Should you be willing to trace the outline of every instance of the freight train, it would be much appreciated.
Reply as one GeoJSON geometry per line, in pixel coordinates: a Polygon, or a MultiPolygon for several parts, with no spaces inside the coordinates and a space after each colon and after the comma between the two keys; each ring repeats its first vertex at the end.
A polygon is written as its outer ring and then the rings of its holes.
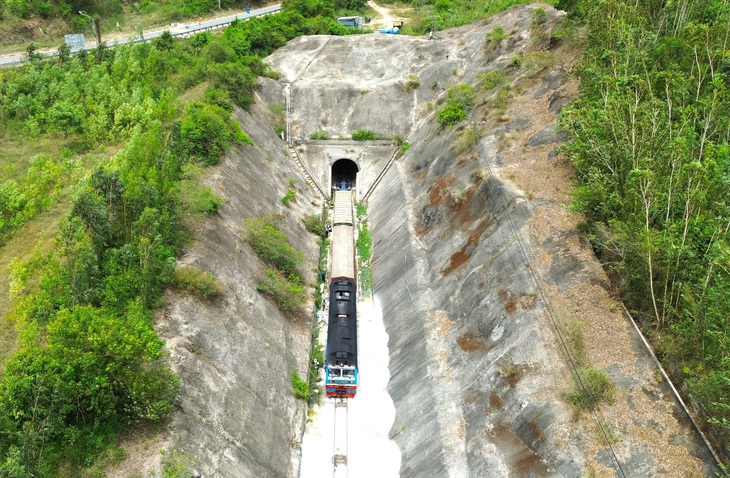
{"type": "Polygon", "coordinates": [[[330,276],[328,327],[325,366],[326,396],[334,398],[354,398],[358,384],[357,345],[357,320],[356,311],[357,293],[355,277],[355,266],[352,203],[352,192],[346,187],[342,187],[335,192],[331,250],[332,256],[330,276]]]}

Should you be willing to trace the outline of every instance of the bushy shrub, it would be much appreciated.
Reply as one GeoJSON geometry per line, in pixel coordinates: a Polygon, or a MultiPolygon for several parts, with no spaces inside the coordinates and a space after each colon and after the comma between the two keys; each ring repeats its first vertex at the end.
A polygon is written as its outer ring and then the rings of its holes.
{"type": "Polygon", "coordinates": [[[279,270],[287,276],[301,277],[297,267],[304,261],[304,255],[289,244],[286,234],[280,228],[278,221],[270,216],[262,218],[252,218],[244,220],[244,226],[246,230],[246,239],[254,251],[263,261],[279,270]]]}
{"type": "Polygon", "coordinates": [[[486,91],[494,88],[504,82],[505,79],[503,74],[497,70],[493,70],[486,73],[480,74],[478,78],[481,84],[481,89],[486,91]]]}
{"type": "Polygon", "coordinates": [[[476,127],[468,127],[463,130],[459,135],[456,142],[457,150],[459,153],[471,150],[477,145],[483,134],[483,129],[476,127]]]}
{"type": "Polygon", "coordinates": [[[323,220],[317,215],[310,215],[303,219],[304,224],[306,229],[310,232],[324,238],[326,234],[325,233],[325,224],[323,220]]]}
{"type": "Polygon", "coordinates": [[[288,312],[293,311],[305,303],[306,299],[306,294],[305,285],[301,283],[301,279],[297,276],[293,275],[286,276],[279,271],[272,269],[266,269],[264,274],[257,284],[257,290],[270,297],[281,311],[288,312]]]}
{"type": "Polygon", "coordinates": [[[412,74],[408,76],[408,79],[404,85],[404,91],[407,93],[417,89],[420,87],[420,79],[415,75],[412,74]]]}
{"type": "Polygon", "coordinates": [[[380,135],[374,132],[369,130],[362,129],[355,131],[352,135],[352,139],[356,141],[363,141],[381,139],[383,135],[380,135]]]}
{"type": "Polygon", "coordinates": [[[295,397],[307,401],[311,398],[311,394],[308,382],[300,377],[296,371],[292,371],[290,380],[293,388],[293,393],[295,397]]]}
{"type": "Polygon", "coordinates": [[[206,299],[218,296],[220,293],[220,287],[214,275],[210,273],[193,266],[180,266],[175,270],[172,282],[172,284],[176,289],[192,293],[203,299],[206,299]]]}
{"type": "Polygon", "coordinates": [[[613,394],[615,389],[615,385],[605,373],[599,370],[589,367],[580,372],[582,385],[577,386],[575,391],[570,396],[570,402],[578,409],[584,411],[590,410],[602,403],[613,403],[613,394]]]}
{"type": "Polygon", "coordinates": [[[216,214],[223,202],[222,198],[214,193],[209,185],[203,184],[199,182],[187,180],[180,181],[180,192],[181,200],[187,211],[197,218],[203,214],[212,215],[216,214]]]}
{"type": "Polygon", "coordinates": [[[485,49],[490,50],[500,43],[506,36],[504,29],[500,25],[491,30],[486,34],[485,41],[485,49]]]}
{"type": "Polygon", "coordinates": [[[282,197],[282,203],[287,207],[289,207],[291,203],[296,201],[296,192],[292,189],[290,187],[284,197],[282,197]]]}
{"type": "Polygon", "coordinates": [[[235,120],[231,119],[228,112],[217,106],[194,102],[187,107],[185,117],[180,124],[180,135],[184,150],[190,157],[211,165],[216,164],[223,153],[226,147],[234,143],[245,141],[246,137],[235,120]]]}
{"type": "Polygon", "coordinates": [[[444,127],[454,125],[468,118],[468,113],[474,103],[476,96],[476,90],[471,85],[465,84],[458,84],[447,89],[447,96],[444,107],[437,113],[437,123],[444,127]]]}
{"type": "Polygon", "coordinates": [[[309,138],[313,140],[325,140],[329,139],[329,133],[325,130],[320,130],[310,133],[309,138]]]}
{"type": "Polygon", "coordinates": [[[205,102],[209,104],[217,106],[221,108],[226,111],[231,112],[233,109],[233,105],[230,93],[228,91],[213,87],[208,87],[205,91],[204,98],[205,102]]]}
{"type": "Polygon", "coordinates": [[[437,114],[437,123],[442,126],[452,126],[468,118],[468,113],[460,103],[447,103],[437,114]]]}

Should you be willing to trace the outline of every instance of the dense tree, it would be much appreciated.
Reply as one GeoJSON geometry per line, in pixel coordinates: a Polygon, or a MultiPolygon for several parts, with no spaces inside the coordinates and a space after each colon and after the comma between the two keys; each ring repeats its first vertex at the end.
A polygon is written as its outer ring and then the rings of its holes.
{"type": "MultiPolygon", "coordinates": [[[[4,72],[0,88],[0,121],[19,136],[67,140],[82,152],[109,144],[120,151],[110,160],[84,173],[70,150],[57,158],[37,157],[31,161],[24,177],[0,181],[0,240],[54,201],[59,191],[74,179],[68,216],[62,219],[54,252],[35,259],[36,265],[15,264],[18,304],[14,312],[22,342],[19,350],[7,363],[0,384],[0,477],[37,477],[76,476],[123,430],[137,423],[163,421],[170,413],[179,382],[165,365],[160,341],[156,338],[149,318],[165,286],[173,279],[177,255],[188,238],[180,219],[185,206],[214,213],[221,201],[207,189],[194,187],[189,172],[203,165],[216,163],[229,145],[251,141],[231,117],[233,103],[245,108],[251,103],[258,75],[271,74],[259,55],[265,55],[308,29],[321,33],[346,32],[333,20],[310,19],[292,11],[234,24],[222,35],[203,34],[186,41],[166,37],[152,44],[119,46],[95,57],[81,53],[60,61],[37,59],[32,65],[4,72]],[[183,103],[175,98],[204,82],[208,84],[204,99],[183,103]],[[42,271],[36,282],[29,280],[30,270],[42,271]]],[[[286,289],[298,307],[307,295],[295,269],[301,256],[287,249],[275,256],[287,273],[276,272],[270,293],[274,295],[286,289]]]]}
{"type": "Polygon", "coordinates": [[[728,322],[722,311],[727,301],[730,282],[730,188],[730,80],[727,56],[730,3],[713,0],[670,2],[608,0],[594,5],[590,2],[569,2],[571,8],[585,16],[588,27],[587,44],[579,70],[580,98],[564,112],[561,123],[573,133],[574,140],[567,149],[576,167],[579,183],[574,196],[574,206],[585,214],[593,246],[619,281],[628,304],[655,338],[659,353],[671,365],[675,375],[718,424],[727,419],[730,390],[730,344],[726,339],[728,322]]]}

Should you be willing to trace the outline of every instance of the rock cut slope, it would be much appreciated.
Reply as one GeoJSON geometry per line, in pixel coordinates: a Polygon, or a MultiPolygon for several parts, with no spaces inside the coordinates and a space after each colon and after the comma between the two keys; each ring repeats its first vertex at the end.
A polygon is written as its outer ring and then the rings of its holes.
{"type": "MultiPolygon", "coordinates": [[[[439,40],[374,34],[336,38],[319,36],[296,39],[267,59],[282,79],[265,81],[260,91],[266,102],[283,102],[284,86],[291,87],[293,136],[304,140],[313,131],[325,130],[333,137],[346,137],[360,128],[410,141],[413,147],[397,162],[370,199],[369,210],[374,247],[375,296],[381,304],[389,340],[391,381],[388,388],[397,409],[392,435],[402,451],[401,477],[525,476],[711,476],[716,470],[711,456],[682,413],[612,292],[608,279],[576,227],[579,219],[568,211],[571,167],[554,149],[565,137],[554,129],[559,109],[573,98],[577,89],[567,73],[576,53],[548,41],[551,30],[560,26],[561,14],[546,5],[519,7],[478,23],[441,33],[439,40]],[[573,372],[588,366],[604,371],[616,386],[613,401],[592,414],[573,410],[567,397],[575,388],[573,372]],[[461,82],[476,86],[479,99],[469,121],[445,131],[433,121],[448,88],[461,82]],[[480,90],[482,75],[497,70],[505,79],[500,87],[480,90]],[[491,48],[485,48],[486,34],[499,25],[507,37],[491,48]],[[537,29],[531,25],[534,8],[545,8],[548,20],[537,29]]],[[[302,156],[314,166],[321,159],[307,156],[307,145],[302,145],[302,156]]]]}

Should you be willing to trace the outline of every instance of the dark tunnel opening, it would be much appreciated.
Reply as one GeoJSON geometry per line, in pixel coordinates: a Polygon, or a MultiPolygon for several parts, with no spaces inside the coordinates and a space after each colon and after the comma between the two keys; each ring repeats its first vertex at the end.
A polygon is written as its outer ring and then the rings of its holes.
{"type": "Polygon", "coordinates": [[[356,163],[348,159],[339,159],[332,164],[332,169],[331,173],[332,183],[331,185],[333,190],[342,189],[355,189],[358,170],[356,163]]]}

